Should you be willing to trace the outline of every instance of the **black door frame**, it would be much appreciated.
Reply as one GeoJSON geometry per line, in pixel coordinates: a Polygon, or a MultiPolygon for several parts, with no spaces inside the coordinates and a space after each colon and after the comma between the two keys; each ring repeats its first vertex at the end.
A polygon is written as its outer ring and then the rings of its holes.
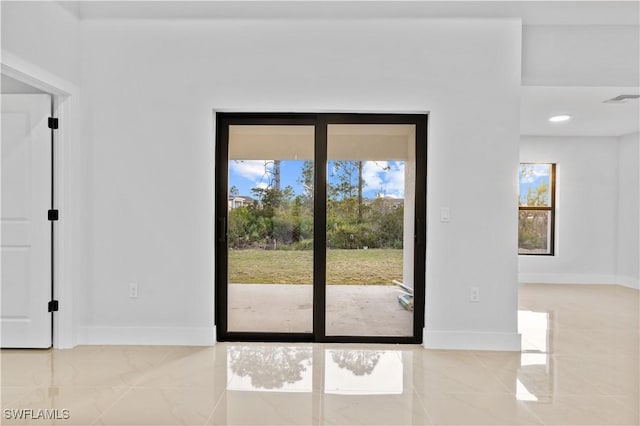
{"type": "Polygon", "coordinates": [[[215,320],[218,341],[338,342],[351,343],[421,343],[424,323],[425,294],[426,226],[427,132],[427,114],[294,113],[231,113],[217,112],[216,117],[215,174],[216,187],[215,201],[215,320]],[[416,128],[416,168],[414,250],[414,291],[413,336],[325,336],[326,302],[326,232],[314,233],[313,310],[313,333],[256,332],[236,332],[227,330],[227,270],[228,260],[227,237],[228,195],[228,165],[229,125],[313,125],[315,129],[314,187],[314,229],[326,230],[326,198],[327,126],[333,124],[414,124],[416,128]]]}

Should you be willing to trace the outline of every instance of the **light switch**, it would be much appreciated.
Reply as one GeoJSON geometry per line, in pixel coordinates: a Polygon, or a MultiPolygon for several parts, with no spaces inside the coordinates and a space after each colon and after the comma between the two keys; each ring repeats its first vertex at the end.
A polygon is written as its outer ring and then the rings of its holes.
{"type": "Polygon", "coordinates": [[[445,223],[450,222],[450,209],[445,207],[444,207],[442,208],[441,209],[441,222],[445,223]]]}

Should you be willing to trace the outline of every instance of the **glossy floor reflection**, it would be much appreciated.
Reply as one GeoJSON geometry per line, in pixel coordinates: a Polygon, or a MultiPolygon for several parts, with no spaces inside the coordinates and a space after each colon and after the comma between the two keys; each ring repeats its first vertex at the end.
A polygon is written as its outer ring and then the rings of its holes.
{"type": "Polygon", "coordinates": [[[70,419],[53,422],[38,420],[32,424],[65,424],[150,425],[187,424],[191,425],[344,424],[386,425],[399,424],[625,424],[639,424],[639,292],[619,287],[583,286],[524,286],[520,293],[520,330],[523,336],[523,352],[429,351],[419,346],[386,345],[221,343],[211,348],[171,347],[80,347],[70,350],[2,350],[2,424],[28,424],[6,418],[6,409],[69,409],[70,419]]]}

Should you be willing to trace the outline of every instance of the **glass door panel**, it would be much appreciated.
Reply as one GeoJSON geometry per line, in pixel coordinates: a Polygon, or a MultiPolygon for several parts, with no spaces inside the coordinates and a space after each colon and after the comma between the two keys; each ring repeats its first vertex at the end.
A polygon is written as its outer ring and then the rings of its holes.
{"type": "Polygon", "coordinates": [[[303,333],[313,333],[313,244],[314,220],[313,216],[314,126],[290,125],[230,125],[228,151],[227,280],[227,327],[230,332],[303,333]]]}
{"type": "Polygon", "coordinates": [[[325,336],[412,336],[414,332],[413,322],[415,185],[416,179],[416,126],[412,124],[330,124],[327,128],[327,164],[326,235],[327,240],[326,269],[326,305],[325,336]]]}

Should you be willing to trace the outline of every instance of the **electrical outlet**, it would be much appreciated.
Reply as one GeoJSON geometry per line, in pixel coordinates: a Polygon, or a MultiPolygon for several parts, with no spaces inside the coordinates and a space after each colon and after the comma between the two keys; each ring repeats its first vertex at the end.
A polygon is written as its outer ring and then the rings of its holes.
{"type": "Polygon", "coordinates": [[[440,219],[442,223],[446,223],[450,222],[450,210],[448,207],[444,207],[442,208],[441,209],[441,217],[440,219]]]}
{"type": "Polygon", "coordinates": [[[129,286],[129,298],[138,298],[138,284],[136,283],[130,283],[129,286]]]}
{"type": "Polygon", "coordinates": [[[480,300],[479,288],[477,287],[472,287],[470,290],[470,302],[479,302],[480,300]]]}

